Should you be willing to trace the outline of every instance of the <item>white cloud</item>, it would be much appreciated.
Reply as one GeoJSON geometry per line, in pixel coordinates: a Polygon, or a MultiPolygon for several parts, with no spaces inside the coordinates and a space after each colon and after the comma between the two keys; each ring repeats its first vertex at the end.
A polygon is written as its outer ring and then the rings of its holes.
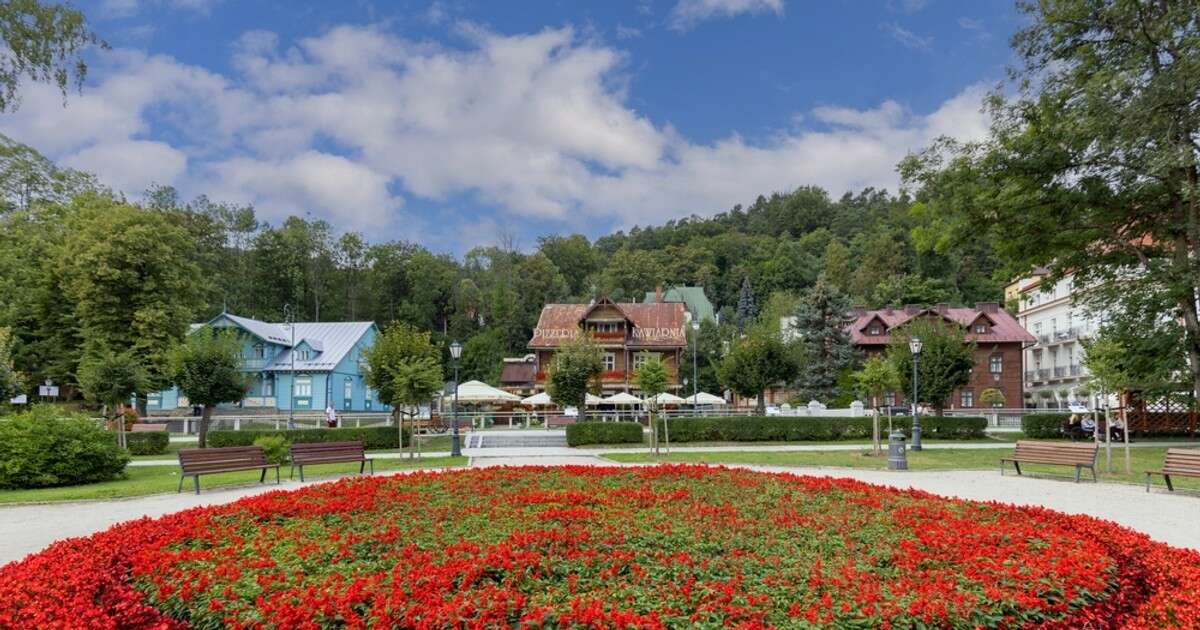
{"type": "Polygon", "coordinates": [[[419,198],[434,206],[469,199],[497,209],[489,219],[497,224],[546,219],[575,224],[598,220],[626,225],[657,222],[684,214],[717,212],[767,193],[815,183],[836,194],[865,187],[896,188],[896,161],[942,134],[973,140],[986,134],[986,120],[979,110],[983,88],[971,87],[924,116],[890,99],[869,110],[826,105],[797,115],[767,141],[751,142],[734,133],[711,143],[696,143],[677,133],[667,121],[651,121],[627,102],[623,54],[565,28],[512,37],[470,29],[468,46],[457,48],[412,43],[371,28],[339,27],[282,50],[274,34],[259,32],[243,35],[233,53],[234,74],[222,75],[163,56],[116,50],[91,74],[100,79],[62,107],[60,93],[41,85],[28,86],[21,110],[0,119],[0,131],[75,167],[97,171],[108,184],[136,196],[150,183],[176,185],[185,196],[205,193],[216,199],[255,204],[267,219],[308,212],[348,229],[368,229],[377,236],[401,233],[415,224],[403,197],[419,198]]]}
{"type": "Polygon", "coordinates": [[[933,36],[920,36],[894,22],[880,24],[880,28],[892,36],[892,38],[904,46],[911,49],[925,51],[930,51],[933,41],[933,36]]]}
{"type": "Polygon", "coordinates": [[[756,14],[770,12],[781,16],[784,11],[784,0],[679,0],[670,13],[667,24],[674,30],[688,30],[703,21],[716,18],[728,18],[743,14],[756,14]]]}

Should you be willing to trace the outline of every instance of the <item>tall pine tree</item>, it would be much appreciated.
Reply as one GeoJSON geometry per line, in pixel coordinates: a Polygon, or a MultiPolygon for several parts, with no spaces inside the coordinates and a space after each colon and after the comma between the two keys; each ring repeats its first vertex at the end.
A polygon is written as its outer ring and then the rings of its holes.
{"type": "Polygon", "coordinates": [[[740,291],[737,307],[736,316],[739,332],[744,332],[747,325],[753,322],[757,318],[758,311],[750,281],[749,276],[744,276],[743,282],[740,291]]]}
{"type": "Polygon", "coordinates": [[[797,341],[801,346],[807,364],[801,369],[796,382],[798,393],[803,399],[813,399],[828,403],[838,395],[838,378],[841,372],[853,366],[857,359],[857,351],[852,343],[847,327],[853,319],[849,298],[841,293],[822,276],[803,297],[795,312],[795,330],[797,341]]]}

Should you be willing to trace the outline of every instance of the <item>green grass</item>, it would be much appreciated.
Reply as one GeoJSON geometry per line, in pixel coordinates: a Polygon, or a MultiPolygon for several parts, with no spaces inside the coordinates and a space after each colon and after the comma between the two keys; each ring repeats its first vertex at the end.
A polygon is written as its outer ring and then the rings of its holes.
{"type": "MultiPolygon", "coordinates": [[[[177,452],[182,449],[196,448],[198,444],[194,441],[189,442],[170,442],[166,453],[157,455],[132,456],[133,461],[172,460],[177,459],[177,452]]],[[[420,436],[420,447],[422,452],[450,451],[450,435],[437,435],[433,436],[420,436]]],[[[385,450],[368,451],[368,453],[394,453],[400,451],[397,449],[383,449],[385,450]]],[[[403,452],[408,452],[407,446],[403,452]]],[[[465,445],[465,434],[463,440],[465,445]]]]}
{"type": "MultiPolygon", "coordinates": [[[[0,504],[76,501],[123,498],[175,492],[179,484],[178,466],[130,466],[125,469],[126,478],[78,486],[16,490],[0,490],[0,504]]],[[[410,459],[375,459],[376,472],[401,469],[463,466],[468,462],[467,457],[410,459]]],[[[201,476],[201,492],[222,487],[258,485],[259,471],[244,471],[201,476]]],[[[358,464],[347,463],[305,466],[306,480],[324,477],[349,475],[358,473],[358,464]]],[[[286,464],[281,469],[281,478],[286,480],[289,468],[286,464]]],[[[190,491],[192,481],[189,477],[184,484],[184,492],[190,491]]],[[[274,471],[269,471],[268,484],[273,485],[274,471]]]]}
{"type": "MultiPolygon", "coordinates": [[[[685,462],[719,464],[747,464],[783,466],[832,467],[885,470],[887,455],[873,456],[865,450],[859,451],[748,452],[676,452],[668,456],[649,453],[629,453],[613,452],[602,454],[605,459],[625,463],[666,462],[685,462]]],[[[908,470],[999,470],[999,458],[1012,453],[1004,449],[939,449],[908,452],[908,470]]],[[[1145,470],[1160,469],[1167,448],[1153,447],[1130,449],[1132,473],[1124,473],[1124,450],[1113,447],[1112,456],[1113,473],[1107,472],[1105,455],[1103,447],[1097,461],[1097,474],[1101,481],[1143,484],[1145,480],[1145,470]]],[[[1062,466],[1023,465],[1022,472],[1043,476],[1073,479],[1073,468],[1062,466]]],[[[1174,478],[1176,488],[1200,491],[1200,478],[1174,478]]],[[[1155,477],[1155,484],[1162,486],[1161,477],[1155,477]]],[[[1084,478],[1090,478],[1090,473],[1083,471],[1084,478]]]]}

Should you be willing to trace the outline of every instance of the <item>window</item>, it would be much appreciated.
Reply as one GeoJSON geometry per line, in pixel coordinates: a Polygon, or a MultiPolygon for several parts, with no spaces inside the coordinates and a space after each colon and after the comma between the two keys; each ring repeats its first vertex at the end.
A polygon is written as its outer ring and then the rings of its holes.
{"type": "Polygon", "coordinates": [[[974,328],[974,332],[977,334],[985,334],[988,332],[988,328],[987,324],[983,323],[977,323],[974,328]]]}
{"type": "Polygon", "coordinates": [[[635,371],[641,369],[646,363],[654,358],[653,354],[646,352],[639,352],[633,356],[633,366],[635,371]]]}
{"type": "Polygon", "coordinates": [[[884,399],[885,405],[890,406],[896,406],[896,396],[895,392],[889,392],[885,394],[884,399]]]}
{"type": "Polygon", "coordinates": [[[1040,335],[1041,331],[1041,326],[1042,328],[1041,322],[1038,322],[1033,324],[1033,333],[1036,335],[1040,335]]]}
{"type": "Polygon", "coordinates": [[[1003,364],[1003,360],[1001,355],[992,355],[989,360],[989,371],[994,374],[998,374],[1002,372],[1003,364]]]}
{"type": "Polygon", "coordinates": [[[597,332],[608,333],[619,332],[619,325],[614,322],[602,322],[594,325],[594,330],[597,332]]]}
{"type": "Polygon", "coordinates": [[[295,395],[298,397],[312,397],[312,379],[311,375],[297,375],[295,382],[295,395]]]}
{"type": "Polygon", "coordinates": [[[882,334],[882,328],[877,324],[872,324],[868,329],[868,335],[877,336],[882,334]]]}
{"type": "Polygon", "coordinates": [[[274,376],[269,375],[264,378],[262,388],[263,396],[269,397],[274,396],[274,376]]]}
{"type": "Polygon", "coordinates": [[[353,391],[353,379],[350,377],[345,377],[344,381],[343,392],[343,398],[348,401],[352,399],[353,391]]]}
{"type": "Polygon", "coordinates": [[[969,408],[973,407],[973,392],[968,390],[964,390],[960,392],[960,406],[964,408],[969,408]]]}
{"type": "Polygon", "coordinates": [[[306,361],[310,359],[310,351],[307,349],[296,350],[296,360],[302,361],[306,361]]]}
{"type": "Polygon", "coordinates": [[[255,359],[265,359],[265,348],[263,344],[260,343],[253,346],[253,352],[252,357],[255,359]]]}
{"type": "Polygon", "coordinates": [[[603,360],[604,370],[608,372],[615,371],[615,353],[608,352],[604,353],[603,360]]]}

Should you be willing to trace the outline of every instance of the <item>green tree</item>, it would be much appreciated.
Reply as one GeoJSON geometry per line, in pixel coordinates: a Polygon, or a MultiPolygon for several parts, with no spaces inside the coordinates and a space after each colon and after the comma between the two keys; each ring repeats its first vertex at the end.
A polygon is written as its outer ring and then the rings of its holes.
{"type": "Polygon", "coordinates": [[[748,325],[758,318],[758,310],[749,276],[744,276],[738,297],[736,315],[737,324],[740,331],[744,331],[748,325]]]}
{"type": "MultiPolygon", "coordinates": [[[[391,389],[393,398],[387,401],[401,415],[406,408],[411,418],[415,418],[419,410],[419,405],[430,400],[442,389],[444,381],[440,362],[431,357],[420,356],[407,358],[393,366],[394,381],[391,389]]],[[[401,445],[403,442],[402,423],[398,423],[401,431],[401,445]]]]}
{"type": "Polygon", "coordinates": [[[32,148],[0,134],[0,215],[15,209],[26,210],[36,203],[68,203],[72,197],[86,191],[94,191],[98,186],[94,176],[70,169],[59,167],[32,148]]]}
{"type": "Polygon", "coordinates": [[[1193,2],[1123,2],[1092,0],[1062,0],[1055,2],[1019,2],[1026,24],[1012,39],[1019,65],[1012,70],[1016,90],[1000,87],[988,102],[993,125],[984,142],[963,144],[944,139],[900,166],[905,185],[917,190],[915,212],[926,219],[939,245],[990,240],[1005,263],[1003,277],[1017,277],[1040,265],[1050,270],[1043,282],[1052,284],[1071,273],[1075,287],[1089,289],[1089,303],[1114,305],[1155,295],[1173,304],[1183,327],[1193,394],[1200,394],[1200,226],[1200,109],[1195,106],[1200,90],[1200,38],[1197,34],[1200,6],[1193,2]]]}
{"type": "Polygon", "coordinates": [[[15,369],[12,357],[12,338],[11,329],[0,327],[0,406],[7,405],[10,399],[22,393],[25,385],[23,376],[15,369]]]}
{"type": "Polygon", "coordinates": [[[886,393],[900,391],[902,387],[902,380],[894,364],[881,355],[874,355],[866,360],[861,369],[854,373],[854,380],[859,390],[866,396],[870,398],[872,407],[877,408],[881,405],[882,400],[886,393]]]}
{"type": "Polygon", "coordinates": [[[120,405],[129,403],[134,395],[145,392],[148,381],[148,377],[144,368],[130,351],[116,352],[98,343],[94,343],[80,362],[78,373],[79,385],[86,397],[95,403],[103,406],[106,418],[115,419],[118,435],[118,445],[125,447],[125,423],[119,412],[120,405]]]}
{"type": "Polygon", "coordinates": [[[564,277],[569,294],[578,298],[591,297],[592,290],[587,281],[590,276],[600,269],[599,260],[586,237],[578,233],[568,236],[543,236],[538,239],[539,251],[548,258],[564,277]]]}
{"type": "Polygon", "coordinates": [[[774,385],[786,382],[794,378],[798,368],[794,355],[780,339],[778,335],[754,334],[741,338],[723,359],[719,369],[719,376],[724,385],[739,395],[745,397],[757,397],[756,414],[765,415],[765,390],[774,385]]]}
{"type": "Polygon", "coordinates": [[[818,400],[829,403],[838,395],[838,376],[845,370],[852,367],[858,356],[847,329],[853,318],[850,301],[821,277],[812,288],[803,296],[794,312],[796,342],[802,346],[805,362],[804,369],[800,370],[796,383],[797,390],[801,398],[818,400]]]}
{"type": "Polygon", "coordinates": [[[666,366],[657,354],[649,354],[641,367],[636,370],[634,377],[634,384],[646,399],[653,399],[666,390],[669,376],[666,366]]]}
{"type": "Polygon", "coordinates": [[[839,291],[845,294],[849,292],[852,273],[849,250],[844,244],[837,240],[831,240],[826,247],[823,257],[823,268],[822,275],[839,291]]]}
{"type": "Polygon", "coordinates": [[[912,375],[912,355],[908,342],[914,337],[921,339],[922,347],[917,368],[918,402],[931,405],[938,415],[942,415],[945,405],[954,391],[968,383],[974,363],[975,344],[966,340],[962,327],[955,323],[931,318],[920,318],[906,324],[892,334],[892,340],[887,350],[887,357],[900,375],[912,375]]]}
{"type": "Polygon", "coordinates": [[[547,390],[552,399],[562,406],[574,406],[578,409],[580,422],[586,420],[586,397],[589,385],[601,373],[603,366],[600,348],[590,336],[581,331],[578,335],[560,344],[548,371],[547,380],[547,390]]]}
{"type": "Polygon", "coordinates": [[[982,402],[990,407],[1002,406],[1006,403],[1006,399],[1003,393],[1000,389],[993,387],[985,389],[981,392],[980,397],[981,402],[982,402]]]}
{"type": "Polygon", "coordinates": [[[18,98],[17,90],[23,79],[55,84],[65,96],[69,87],[81,87],[88,70],[83,54],[90,45],[108,46],[90,30],[82,12],[65,3],[47,3],[36,0],[10,0],[0,4],[0,39],[3,43],[4,54],[0,56],[0,111],[15,110],[18,98]]]}
{"type": "Polygon", "coordinates": [[[461,368],[463,381],[476,380],[482,381],[495,386],[499,385],[499,380],[505,355],[504,341],[496,330],[485,329],[467,340],[463,347],[461,368]]]}
{"type": "Polygon", "coordinates": [[[205,327],[188,334],[186,341],[176,346],[169,355],[170,372],[174,383],[191,404],[202,406],[202,412],[198,433],[198,444],[200,448],[206,448],[206,439],[213,408],[220,404],[240,401],[245,395],[252,383],[252,375],[241,370],[241,343],[235,333],[228,331],[218,331],[205,327]]]}
{"type": "Polygon", "coordinates": [[[405,371],[409,378],[415,377],[426,359],[433,361],[438,364],[438,377],[441,381],[440,359],[441,353],[431,340],[431,332],[419,330],[411,325],[401,322],[394,322],[375,338],[374,345],[365,352],[366,363],[365,382],[378,393],[380,400],[386,401],[393,406],[393,416],[399,420],[401,406],[409,403],[396,388],[400,371],[405,371]]]}

